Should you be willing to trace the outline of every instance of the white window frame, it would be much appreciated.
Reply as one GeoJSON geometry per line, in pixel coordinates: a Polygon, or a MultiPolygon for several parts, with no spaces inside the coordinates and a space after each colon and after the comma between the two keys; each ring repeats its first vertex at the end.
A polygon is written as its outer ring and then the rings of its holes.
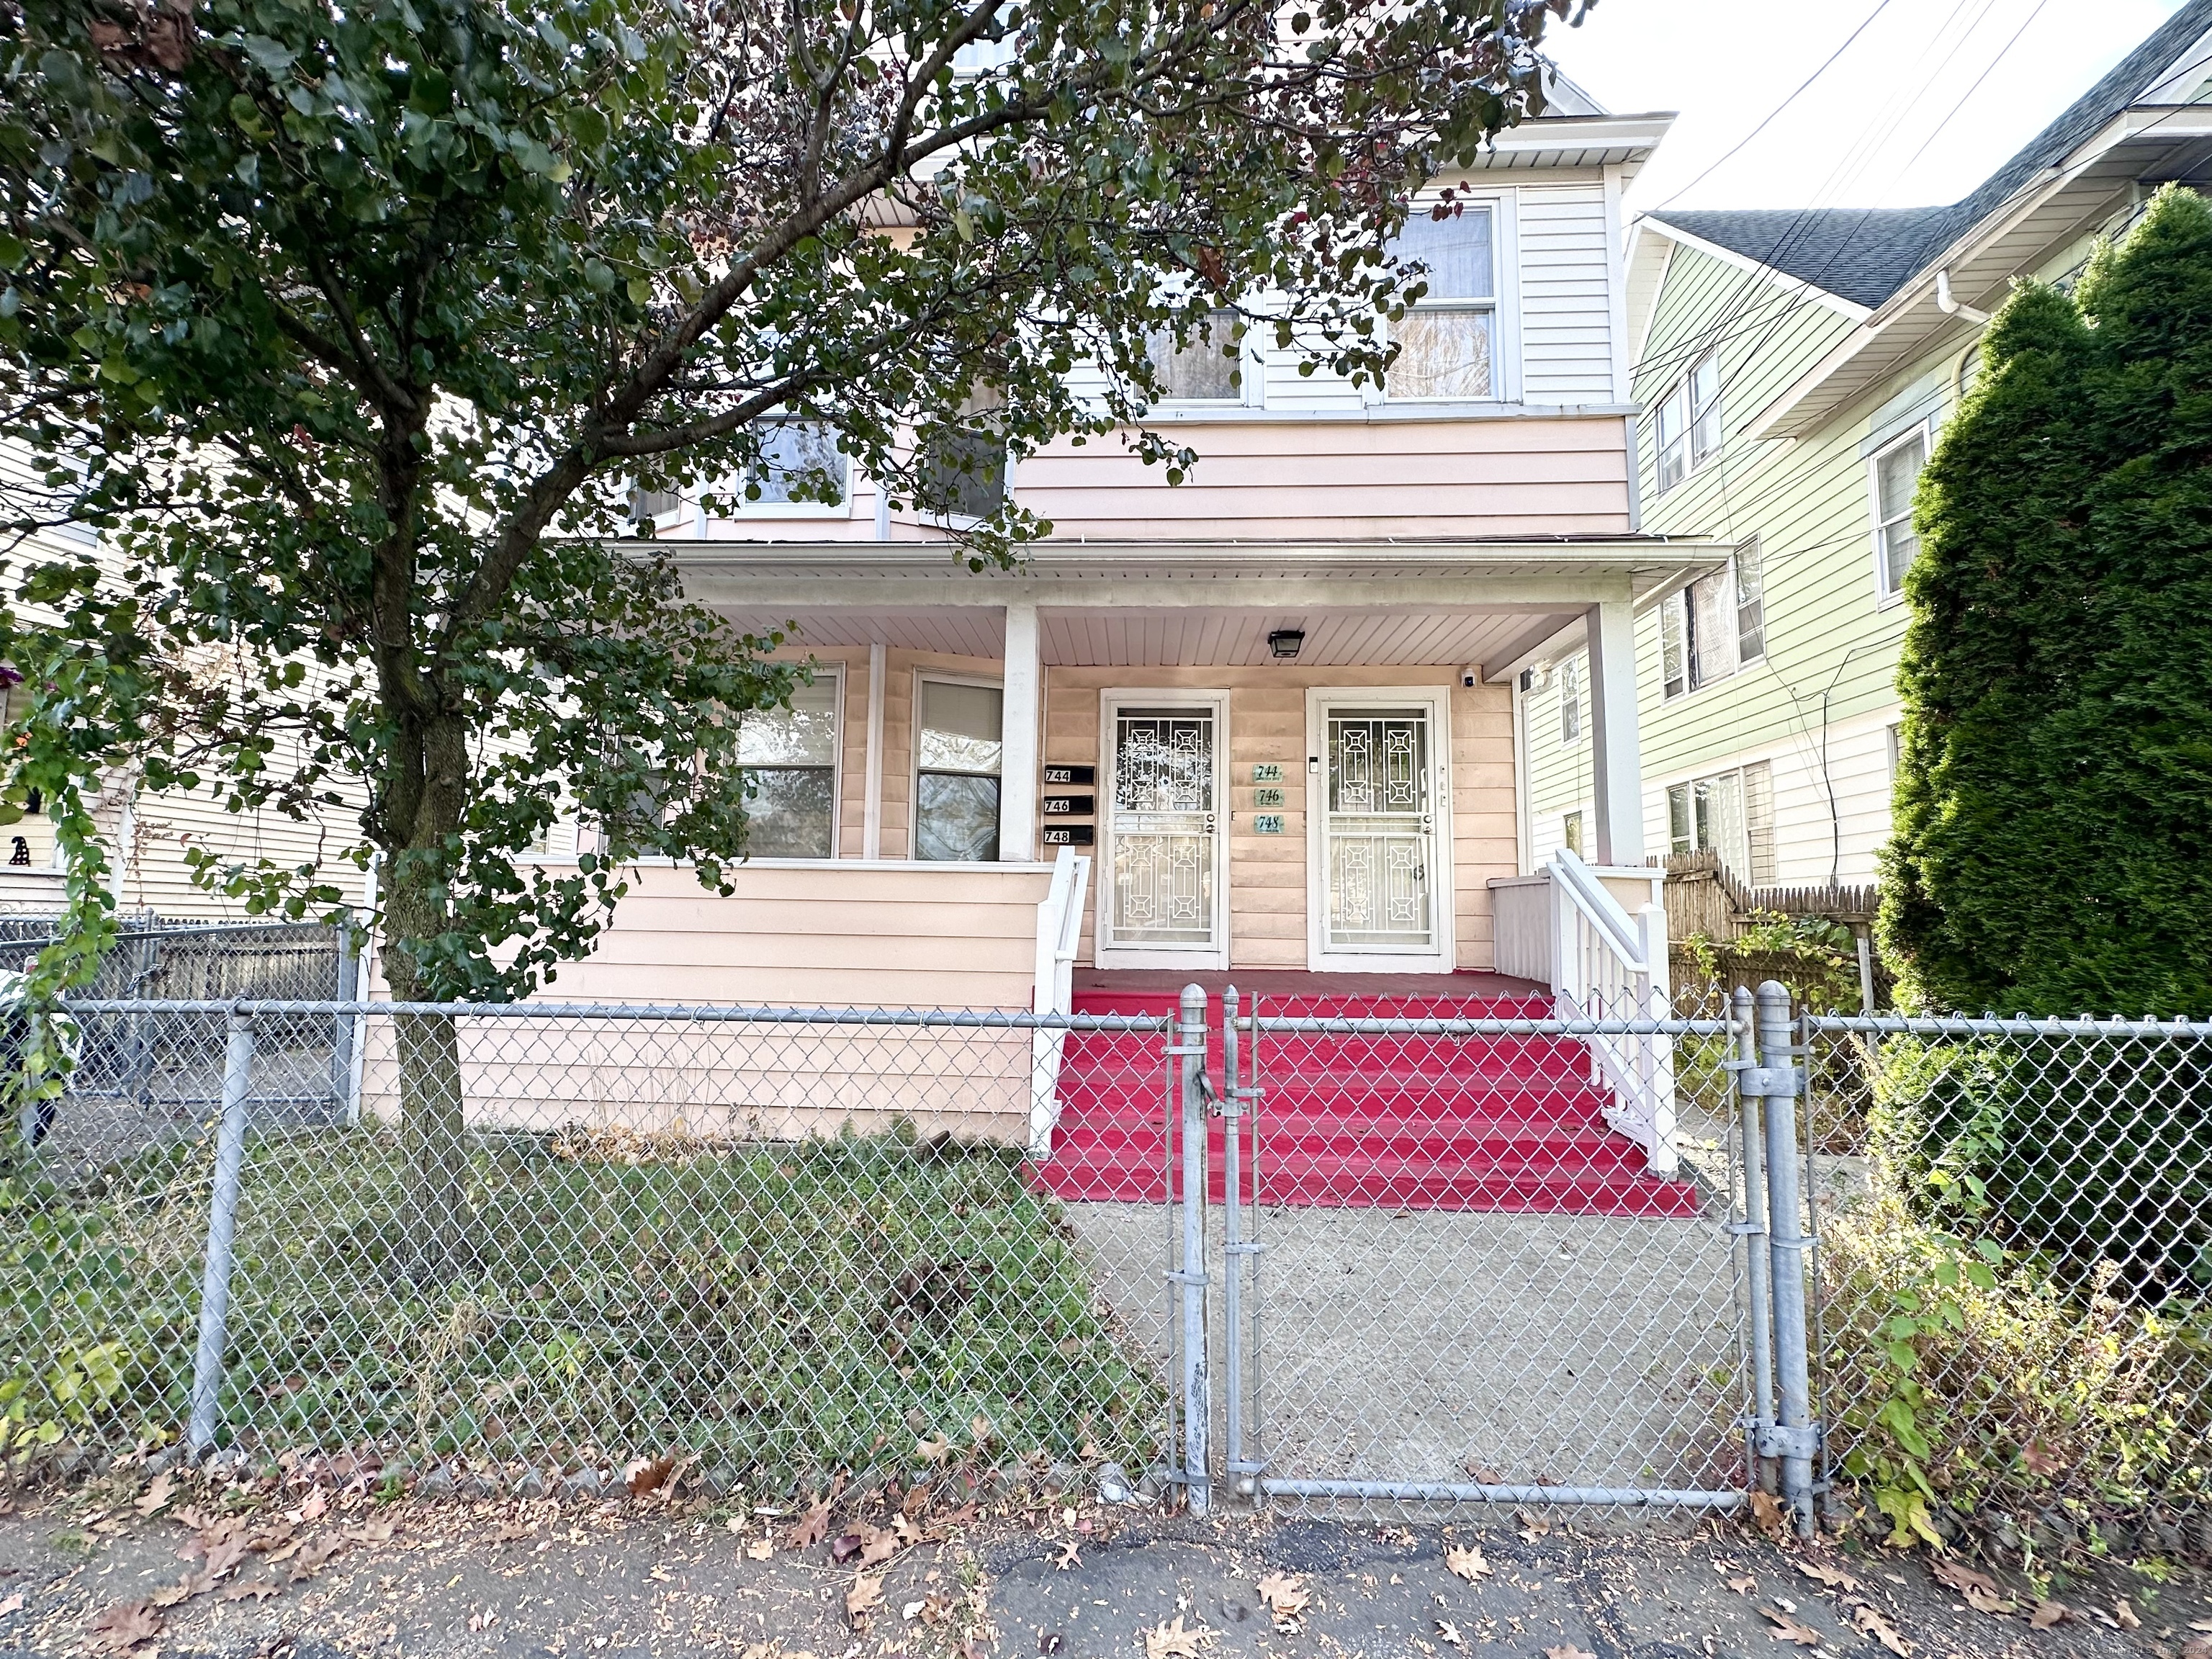
{"type": "MultiPolygon", "coordinates": [[[[920,779],[921,775],[921,750],[924,714],[922,689],[925,682],[982,687],[1004,692],[1004,678],[932,669],[914,669],[909,698],[910,710],[908,823],[906,855],[910,860],[923,862],[919,853],[920,779]]],[[[1004,711],[1002,700],[1001,725],[1000,800],[1003,811],[1006,776],[1004,753],[1004,711]]],[[[933,864],[952,864],[952,867],[962,867],[951,861],[929,860],[933,864]]]]}
{"type": "MultiPolygon", "coordinates": [[[[727,501],[728,516],[733,520],[778,519],[784,520],[848,520],[852,517],[855,471],[852,457],[840,449],[839,453],[843,462],[842,501],[835,506],[816,501],[780,502],[746,500],[742,477],[735,481],[727,501]]],[[[835,427],[826,421],[811,421],[798,416],[764,416],[761,424],[819,424],[835,432],[835,427]]]]}
{"type": "Polygon", "coordinates": [[[1724,405],[1719,367],[1719,348],[1713,347],[1700,354],[1655,405],[1653,423],[1655,493],[1662,496],[1685,483],[1726,446],[1723,426],[1724,405]],[[1699,372],[1710,365],[1713,371],[1713,392],[1702,405],[1695,399],[1695,386],[1699,372]],[[1667,453],[1676,441],[1682,447],[1682,471],[1670,481],[1667,477],[1667,453]],[[1668,410],[1678,410],[1679,435],[1672,443],[1665,437],[1664,422],[1668,410]],[[1700,433],[1710,414],[1714,430],[1711,444],[1700,448],[1700,433]]]}
{"type": "Polygon", "coordinates": [[[1729,561],[1721,571],[1710,573],[1724,577],[1724,601],[1721,608],[1736,634],[1736,665],[1723,673],[1708,677],[1698,676],[1693,607],[1691,601],[1692,581],[1668,594],[1660,605],[1660,685],[1662,704],[1675,703],[1735,678],[1767,659],[1763,544],[1757,535],[1744,538],[1730,549],[1729,561]],[[1742,594],[1740,577],[1743,555],[1747,549],[1759,549],[1760,625],[1759,653],[1748,658],[1743,656],[1742,594]],[[1681,685],[1676,689],[1668,675],[1668,657],[1672,651],[1680,651],[1682,668],[1681,685]]]}
{"type": "MultiPolygon", "coordinates": [[[[1870,526],[1870,545],[1878,608],[1887,608],[1903,602],[1904,595],[1901,583],[1893,586],[1889,580],[1887,548],[1885,532],[1892,520],[1885,521],[1882,516],[1879,464],[1888,455],[1916,441],[1923,446],[1920,471],[1916,472],[1913,495],[1917,498],[1918,476],[1923,472],[1935,447],[1935,422],[1930,419],[1917,422],[1895,434],[1868,455],[1866,464],[1870,526]]],[[[1902,522],[1909,523],[1914,507],[1909,500],[1902,522]]]]}
{"type": "Polygon", "coordinates": [[[831,776],[830,850],[827,859],[795,859],[775,854],[748,859],[747,863],[768,866],[799,865],[813,866],[842,859],[843,793],[848,714],[846,665],[840,661],[817,661],[814,665],[814,680],[817,684],[826,679],[833,682],[836,724],[830,769],[831,776]]]}
{"type": "MultiPolygon", "coordinates": [[[[1418,311],[1488,311],[1492,316],[1492,393],[1488,398],[1427,397],[1389,392],[1386,385],[1368,388],[1367,401],[1428,408],[1461,404],[1486,408],[1522,402],[1521,325],[1517,280],[1520,265],[1513,192],[1471,193],[1462,187],[1452,199],[1465,210],[1485,210],[1491,215],[1492,295],[1487,299],[1425,299],[1410,308],[1418,311]]],[[[1425,216],[1441,201],[1437,196],[1415,200],[1408,216],[1425,216]]]]}

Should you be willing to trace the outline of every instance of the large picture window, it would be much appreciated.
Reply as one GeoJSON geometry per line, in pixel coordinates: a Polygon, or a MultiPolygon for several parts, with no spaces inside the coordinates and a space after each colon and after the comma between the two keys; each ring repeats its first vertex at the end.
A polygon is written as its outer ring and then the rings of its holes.
{"type": "Polygon", "coordinates": [[[1389,393],[1393,398],[1491,400],[1499,397],[1496,362],[1498,293],[1494,210],[1486,204],[1465,204],[1452,216],[1438,222],[1418,208],[1392,246],[1399,261],[1425,265],[1426,293],[1392,328],[1398,354],[1388,374],[1389,393]]]}
{"type": "Polygon", "coordinates": [[[924,677],[919,684],[915,854],[917,860],[994,862],[999,856],[1003,691],[998,685],[924,677]]]}
{"type": "Polygon", "coordinates": [[[823,859],[834,857],[842,678],[833,672],[823,672],[810,684],[795,688],[788,708],[748,711],[740,718],[738,757],[749,785],[749,854],[755,857],[823,859]]]}

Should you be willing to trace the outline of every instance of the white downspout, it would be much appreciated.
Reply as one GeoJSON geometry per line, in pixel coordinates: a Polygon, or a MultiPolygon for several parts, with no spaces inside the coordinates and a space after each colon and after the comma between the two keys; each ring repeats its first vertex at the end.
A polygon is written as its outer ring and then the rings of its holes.
{"type": "Polygon", "coordinates": [[[1936,273],[1935,301],[1938,308],[1948,315],[1958,317],[1975,325],[1985,325],[1990,321],[1990,314],[1956,300],[1952,292],[1948,269],[1941,269],[1936,273]]]}

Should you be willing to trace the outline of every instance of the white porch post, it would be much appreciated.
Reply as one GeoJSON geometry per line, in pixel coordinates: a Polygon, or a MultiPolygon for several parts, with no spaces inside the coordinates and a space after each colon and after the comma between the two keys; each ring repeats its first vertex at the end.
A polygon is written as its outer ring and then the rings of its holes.
{"type": "Polygon", "coordinates": [[[1029,861],[1035,859],[1039,773],[1042,684],[1037,613],[1034,602],[1013,602],[1006,607],[1000,831],[1000,855],[1002,861],[1029,861]]]}
{"type": "Polygon", "coordinates": [[[1602,602],[1589,607],[1586,615],[1592,699],[1592,764],[1596,862],[1602,866],[1639,866],[1645,858],[1633,610],[1628,600],[1602,602]]]}

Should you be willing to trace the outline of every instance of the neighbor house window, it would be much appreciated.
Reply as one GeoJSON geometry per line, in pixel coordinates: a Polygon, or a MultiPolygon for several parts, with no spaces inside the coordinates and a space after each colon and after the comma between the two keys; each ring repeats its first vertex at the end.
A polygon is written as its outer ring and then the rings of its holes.
{"type": "Polygon", "coordinates": [[[1875,521],[1875,540],[1879,590],[1885,599],[1899,593],[1920,548],[1911,523],[1917,482],[1929,454],[1925,428],[1917,428],[1877,453],[1872,462],[1872,487],[1875,521]]]}
{"type": "Polygon", "coordinates": [[[1778,856],[1771,763],[1762,762],[1672,785],[1667,791],[1670,850],[1678,854],[1711,849],[1731,872],[1752,884],[1771,884],[1778,878],[1778,856]]]}
{"type": "Polygon", "coordinates": [[[1560,672],[1560,737],[1563,744],[1571,744],[1578,740],[1582,727],[1580,659],[1572,659],[1563,665],[1560,672]]]}
{"type": "Polygon", "coordinates": [[[915,857],[932,860],[994,861],[999,855],[1003,691],[1000,686],[971,682],[923,678],[919,684],[915,857]]]}
{"type": "Polygon", "coordinates": [[[1486,400],[1498,398],[1496,368],[1497,294],[1494,211],[1488,204],[1462,204],[1452,216],[1439,222],[1418,208],[1391,246],[1400,262],[1424,265],[1426,294],[1392,327],[1398,352],[1387,376],[1389,395],[1402,398],[1486,400]]]}
{"type": "Polygon", "coordinates": [[[1581,857],[1584,853],[1583,815],[1579,810],[1565,815],[1562,823],[1562,838],[1564,846],[1570,851],[1581,857]]]}
{"type": "Polygon", "coordinates": [[[762,448],[759,464],[748,471],[742,484],[743,507],[823,510],[843,507],[849,502],[849,461],[839,447],[836,431],[825,422],[785,418],[764,423],[761,431],[762,448]]]}
{"type": "Polygon", "coordinates": [[[1901,766],[1902,735],[1901,723],[1893,722],[1885,727],[1885,753],[1886,775],[1890,786],[1894,787],[1901,766]]]}
{"type": "Polygon", "coordinates": [[[1660,619],[1663,697],[1672,698],[1729,676],[1764,656],[1763,570],[1759,543],[1754,538],[1734,549],[1728,566],[1698,580],[1662,602],[1660,619]]]}
{"type": "Polygon", "coordinates": [[[981,392],[966,401],[954,425],[938,432],[928,441],[923,461],[920,504],[925,512],[951,519],[981,520],[994,516],[1004,504],[1007,485],[1007,450],[995,397],[981,392]]]}
{"type": "Polygon", "coordinates": [[[1657,489],[1662,494],[1672,489],[1721,447],[1719,365],[1717,351],[1709,351],[1697,362],[1659,405],[1656,416],[1657,489]]]}
{"type": "Polygon", "coordinates": [[[794,687],[789,707],[748,711],[740,717],[737,757],[748,782],[749,854],[755,857],[826,859],[834,856],[842,680],[834,672],[823,672],[811,684],[794,687]]]}
{"type": "Polygon", "coordinates": [[[1194,330],[1186,343],[1178,347],[1171,329],[1155,329],[1147,335],[1146,351],[1161,383],[1164,399],[1176,402],[1241,403],[1243,386],[1240,363],[1243,328],[1236,311],[1222,307],[1211,312],[1194,330]]]}

